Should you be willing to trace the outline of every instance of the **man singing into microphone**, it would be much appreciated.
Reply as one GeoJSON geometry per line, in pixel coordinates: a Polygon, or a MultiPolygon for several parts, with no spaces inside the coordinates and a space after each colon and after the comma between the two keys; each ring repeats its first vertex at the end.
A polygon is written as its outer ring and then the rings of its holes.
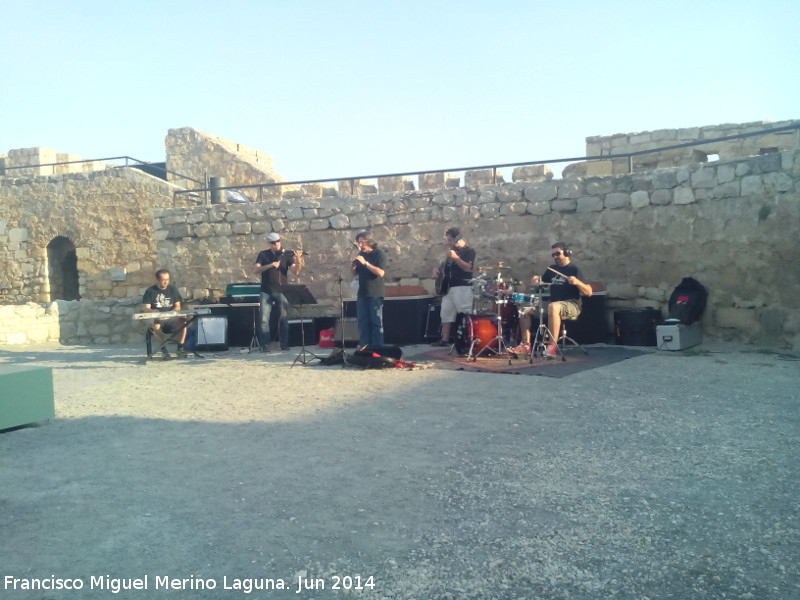
{"type": "Polygon", "coordinates": [[[380,346],[384,345],[383,318],[382,311],[385,293],[385,277],[386,257],[383,251],[377,248],[377,243],[369,232],[360,232],[356,237],[356,243],[361,250],[353,261],[351,269],[353,274],[358,274],[359,280],[359,285],[357,297],[357,321],[359,332],[359,346],[371,345],[380,346]]]}
{"type": "Polygon", "coordinates": [[[259,341],[262,351],[267,351],[271,340],[270,333],[270,323],[272,311],[277,311],[277,318],[271,319],[277,322],[279,344],[282,351],[288,351],[289,344],[288,302],[284,294],[280,293],[280,286],[286,285],[288,281],[288,273],[290,269],[295,275],[299,275],[303,267],[302,253],[283,250],[281,246],[281,236],[274,232],[265,236],[271,247],[259,253],[252,273],[261,277],[260,309],[261,313],[261,319],[259,331],[259,341]]]}

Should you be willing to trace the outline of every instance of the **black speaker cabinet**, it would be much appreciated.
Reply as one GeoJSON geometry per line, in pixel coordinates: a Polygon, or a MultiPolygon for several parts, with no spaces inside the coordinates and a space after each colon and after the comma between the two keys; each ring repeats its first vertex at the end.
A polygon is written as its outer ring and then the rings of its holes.
{"type": "MultiPolygon", "coordinates": [[[[425,339],[429,308],[432,300],[432,296],[398,296],[398,297],[385,297],[383,306],[384,338],[384,344],[402,345],[419,344],[424,343],[425,339]]],[[[345,316],[355,318],[357,309],[355,300],[345,302],[345,316]]],[[[358,337],[356,328],[356,338],[358,337]]]]}
{"type": "Polygon", "coordinates": [[[607,343],[610,337],[607,318],[607,297],[605,292],[595,292],[592,296],[583,298],[581,313],[576,321],[564,321],[569,336],[580,344],[607,343]]]}
{"type": "Polygon", "coordinates": [[[304,317],[301,323],[301,319],[289,319],[289,347],[302,346],[304,341],[305,346],[315,346],[318,342],[317,330],[313,319],[304,317]]]}
{"type": "Polygon", "coordinates": [[[641,346],[657,346],[657,326],[661,321],[661,313],[658,309],[647,307],[645,308],[623,309],[614,311],[615,342],[620,345],[641,346]]]}
{"type": "Polygon", "coordinates": [[[228,331],[228,342],[231,347],[249,347],[253,338],[254,331],[257,331],[260,321],[260,311],[258,303],[232,303],[227,310],[229,326],[228,331]]]}

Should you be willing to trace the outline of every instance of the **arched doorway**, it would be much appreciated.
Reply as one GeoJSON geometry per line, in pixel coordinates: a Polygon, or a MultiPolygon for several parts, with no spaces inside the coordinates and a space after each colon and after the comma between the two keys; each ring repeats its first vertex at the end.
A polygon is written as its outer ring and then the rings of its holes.
{"type": "Polygon", "coordinates": [[[80,300],[77,261],[77,256],[74,244],[67,238],[63,236],[56,236],[47,246],[49,284],[50,290],[50,302],[58,299],[67,300],[80,300]]]}

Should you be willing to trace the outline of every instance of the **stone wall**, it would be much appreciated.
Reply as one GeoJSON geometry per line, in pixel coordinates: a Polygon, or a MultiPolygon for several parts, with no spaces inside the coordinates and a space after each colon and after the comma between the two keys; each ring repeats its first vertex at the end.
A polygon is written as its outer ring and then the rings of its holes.
{"type": "Polygon", "coordinates": [[[301,248],[310,254],[302,279],[331,314],[335,314],[340,271],[349,283],[348,263],[355,233],[369,227],[389,257],[387,276],[389,283],[420,284],[431,290],[430,268],[443,257],[442,234],[447,225],[460,225],[471,244],[477,248],[479,265],[488,265],[503,259],[514,277],[523,281],[547,268],[550,244],[563,239],[576,250],[575,258],[590,279],[606,283],[611,307],[655,306],[664,309],[670,292],[686,276],[693,276],[707,286],[711,295],[703,326],[709,336],[746,342],[798,347],[800,343],[800,251],[793,241],[800,217],[800,151],[791,151],[741,159],[694,165],[630,175],[494,185],[478,187],[364,196],[282,199],[256,204],[156,210],[154,226],[160,262],[172,259],[174,278],[194,292],[215,295],[228,283],[255,279],[250,274],[257,252],[265,247],[264,232],[280,231],[288,248],[301,248]]]}
{"type": "Polygon", "coordinates": [[[6,155],[0,156],[0,175],[6,175],[17,178],[56,175],[71,173],[81,173],[106,170],[107,164],[101,161],[82,161],[80,156],[74,154],[60,153],[48,148],[36,147],[32,148],[13,149],[6,155]]]}
{"type": "MultiPolygon", "coordinates": [[[[741,124],[727,124],[676,129],[666,129],[644,132],[586,137],[586,156],[599,156],[632,153],[664,147],[697,142],[792,125],[798,125],[799,120],[772,123],[763,121],[741,124]]],[[[646,154],[633,157],[633,173],[690,164],[707,162],[710,155],[722,160],[757,155],[800,147],[800,129],[753,136],[646,154]]],[[[570,171],[591,176],[599,176],[630,173],[630,165],[627,158],[581,162],[578,167],[571,166],[570,171]]]]}
{"type": "MultiPolygon", "coordinates": [[[[169,181],[181,187],[188,189],[204,187],[210,177],[223,177],[227,179],[227,186],[238,186],[286,181],[282,177],[273,171],[271,157],[267,154],[227,140],[188,127],[177,129],[170,129],[166,138],[166,161],[169,181]]],[[[259,200],[258,194],[272,196],[281,194],[280,188],[264,188],[263,192],[255,189],[247,192],[255,200],[259,200]]]]}
{"type": "MultiPolygon", "coordinates": [[[[550,264],[549,245],[559,239],[570,243],[587,278],[607,284],[610,312],[617,307],[654,306],[664,309],[669,294],[682,277],[694,276],[709,288],[710,298],[703,325],[709,337],[782,347],[800,347],[800,259],[794,239],[799,219],[800,153],[795,150],[628,174],[553,180],[550,174],[536,169],[514,174],[511,183],[486,184],[491,173],[471,172],[464,188],[445,174],[420,174],[418,192],[406,177],[370,185],[332,187],[308,185],[248,204],[206,204],[172,194],[179,188],[135,169],[117,168],[90,173],[0,178],[0,305],[8,305],[0,313],[0,343],[26,343],[56,337],[65,343],[101,343],[139,340],[141,334],[130,321],[157,267],[168,267],[187,299],[215,298],[224,294],[227,283],[256,280],[250,273],[258,251],[266,247],[264,233],[280,231],[286,247],[309,253],[302,279],[320,301],[316,314],[337,314],[341,272],[344,296],[351,294],[349,269],[354,235],[370,227],[389,257],[387,277],[390,284],[433,286],[429,270],[443,257],[442,233],[446,227],[459,224],[485,266],[501,260],[512,268],[511,277],[524,281],[550,264]],[[56,235],[68,238],[77,247],[81,301],[49,303],[47,245],[56,235]]],[[[171,169],[197,175],[209,168],[235,186],[264,180],[269,157],[237,148],[190,129],[170,130],[167,159],[171,169]],[[215,158],[202,157],[205,147],[215,158]]],[[[654,131],[649,139],[630,140],[644,145],[664,136],[654,131]]]]}
{"type": "Polygon", "coordinates": [[[50,342],[60,342],[66,344],[104,344],[141,343],[144,349],[144,324],[132,321],[132,315],[139,310],[141,295],[135,297],[118,299],[67,301],[61,300],[46,304],[28,303],[20,305],[0,306],[0,345],[19,345],[50,342]]]}
{"type": "Polygon", "coordinates": [[[153,229],[152,210],[157,207],[172,206],[172,185],[132,168],[114,168],[97,172],[39,177],[0,177],[0,205],[2,209],[0,220],[0,304],[19,304],[30,301],[43,303],[51,301],[48,272],[47,245],[58,236],[63,236],[74,244],[78,260],[80,297],[92,299],[114,298],[123,299],[139,293],[152,279],[156,261],[156,239],[153,229]]]}

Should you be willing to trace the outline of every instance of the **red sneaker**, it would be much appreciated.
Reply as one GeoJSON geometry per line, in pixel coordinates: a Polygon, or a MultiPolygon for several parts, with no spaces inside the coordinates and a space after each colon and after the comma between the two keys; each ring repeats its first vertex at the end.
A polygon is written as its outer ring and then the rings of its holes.
{"type": "Polygon", "coordinates": [[[545,350],[544,352],[544,356],[547,357],[556,357],[558,356],[558,352],[555,344],[549,344],[545,350]]]}

